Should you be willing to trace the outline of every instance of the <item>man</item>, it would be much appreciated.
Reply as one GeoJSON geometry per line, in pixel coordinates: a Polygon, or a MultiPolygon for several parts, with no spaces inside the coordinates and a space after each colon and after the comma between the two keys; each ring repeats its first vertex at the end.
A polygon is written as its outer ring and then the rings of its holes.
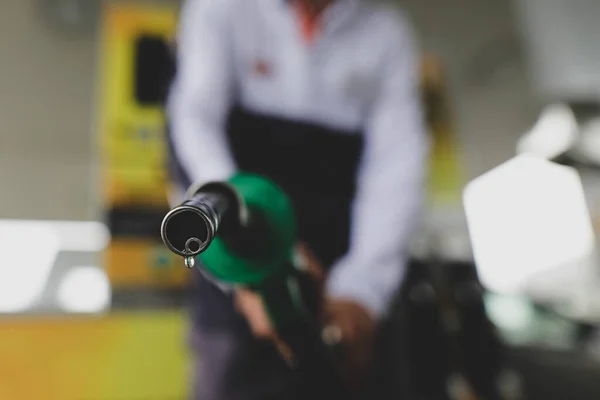
{"type": "MultiPolygon", "coordinates": [[[[362,0],[189,0],[184,3],[178,45],[178,71],[169,102],[171,133],[172,168],[182,191],[192,184],[226,179],[238,170],[267,175],[285,189],[297,210],[299,239],[314,261],[328,271],[325,296],[328,322],[339,329],[347,354],[347,364],[352,381],[360,383],[367,374],[377,325],[384,319],[403,277],[409,240],[421,201],[428,145],[423,125],[418,86],[418,59],[409,25],[396,9],[362,0]]],[[[275,398],[289,382],[289,370],[270,342],[261,339],[273,336],[258,299],[246,290],[233,291],[198,273],[194,302],[193,350],[197,356],[195,376],[197,399],[254,399],[275,398]]]]}

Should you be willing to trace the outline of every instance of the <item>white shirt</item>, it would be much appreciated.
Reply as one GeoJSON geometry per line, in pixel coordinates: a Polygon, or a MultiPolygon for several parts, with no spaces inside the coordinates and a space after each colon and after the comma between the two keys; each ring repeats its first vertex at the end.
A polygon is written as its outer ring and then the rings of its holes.
{"type": "Polygon", "coordinates": [[[378,317],[385,313],[404,275],[408,246],[422,199],[428,144],[421,112],[417,58],[409,25],[398,11],[388,6],[356,0],[339,0],[323,12],[321,32],[311,45],[304,41],[295,9],[286,0],[189,0],[184,4],[179,35],[178,72],[169,101],[173,145],[176,155],[194,182],[226,179],[235,172],[235,164],[228,147],[224,125],[230,106],[235,102],[252,111],[332,126],[350,131],[364,131],[365,143],[358,175],[357,190],[352,209],[350,249],[332,268],[327,287],[330,295],[357,301],[378,317]],[[262,65],[263,75],[254,73],[258,65],[262,65]]]}

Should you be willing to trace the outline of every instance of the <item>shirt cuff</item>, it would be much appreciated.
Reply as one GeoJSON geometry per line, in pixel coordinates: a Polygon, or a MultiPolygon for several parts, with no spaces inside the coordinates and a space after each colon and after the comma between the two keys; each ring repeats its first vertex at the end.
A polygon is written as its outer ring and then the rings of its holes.
{"type": "Polygon", "coordinates": [[[200,272],[201,275],[210,282],[223,292],[228,295],[232,294],[234,291],[234,285],[230,283],[221,281],[212,276],[212,275],[203,268],[196,266],[200,272]]]}
{"type": "Polygon", "coordinates": [[[326,287],[327,295],[335,298],[346,299],[355,301],[364,307],[377,319],[382,319],[389,313],[391,304],[399,290],[405,271],[405,263],[400,260],[395,260],[370,266],[364,263],[358,263],[343,259],[334,266],[327,280],[326,287]]]}

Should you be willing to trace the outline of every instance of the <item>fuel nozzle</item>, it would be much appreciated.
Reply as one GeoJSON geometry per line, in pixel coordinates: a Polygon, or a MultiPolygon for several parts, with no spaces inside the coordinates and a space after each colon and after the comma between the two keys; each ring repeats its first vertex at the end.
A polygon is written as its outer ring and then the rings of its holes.
{"type": "Polygon", "coordinates": [[[184,202],[170,211],[163,220],[161,228],[161,236],[164,243],[172,252],[185,258],[186,267],[190,268],[194,266],[194,258],[205,251],[210,245],[220,231],[226,226],[241,225],[243,215],[241,202],[235,190],[226,183],[210,183],[199,188],[184,202]]]}
{"type": "Polygon", "coordinates": [[[230,283],[252,285],[258,284],[271,277],[285,273],[288,269],[296,240],[295,233],[295,216],[290,202],[283,190],[270,180],[257,175],[240,173],[233,176],[227,181],[210,183],[190,191],[187,200],[169,212],[163,220],[161,230],[162,240],[171,251],[185,259],[186,266],[193,267],[196,260],[200,260],[202,270],[219,280],[230,283]]]}

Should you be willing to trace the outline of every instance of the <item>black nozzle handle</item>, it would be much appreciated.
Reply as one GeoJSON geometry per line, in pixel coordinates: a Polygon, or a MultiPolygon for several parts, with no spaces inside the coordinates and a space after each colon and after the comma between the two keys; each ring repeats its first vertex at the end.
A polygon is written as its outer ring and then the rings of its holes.
{"type": "Polygon", "coordinates": [[[217,234],[223,217],[229,207],[228,197],[218,193],[200,191],[191,198],[170,211],[163,220],[161,227],[161,237],[166,246],[174,253],[183,257],[194,257],[206,250],[217,234]]]}
{"type": "Polygon", "coordinates": [[[161,236],[164,243],[173,253],[186,258],[197,256],[207,249],[219,232],[228,230],[224,226],[234,227],[244,225],[247,218],[247,210],[237,191],[228,182],[212,182],[204,185],[190,194],[187,200],[167,213],[162,222],[161,229],[161,236]]]}

